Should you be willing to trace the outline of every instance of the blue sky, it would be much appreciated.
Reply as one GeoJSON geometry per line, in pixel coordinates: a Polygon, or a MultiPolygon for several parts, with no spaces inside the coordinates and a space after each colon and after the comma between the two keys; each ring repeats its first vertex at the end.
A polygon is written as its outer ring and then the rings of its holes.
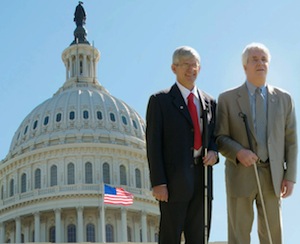
{"type": "MultiPolygon", "coordinates": [[[[87,14],[86,28],[88,32],[88,40],[99,49],[101,56],[98,66],[98,80],[113,95],[121,99],[134,108],[144,119],[148,100],[152,93],[172,85],[176,79],[170,69],[172,54],[175,48],[182,45],[190,45],[199,51],[202,61],[202,68],[197,81],[197,86],[217,98],[219,93],[244,82],[245,78],[241,63],[241,51],[250,42],[261,42],[268,46],[272,56],[268,78],[269,83],[289,91],[294,98],[298,120],[299,116],[300,98],[299,94],[300,60],[299,54],[300,46],[299,24],[300,20],[300,2],[289,0],[282,1],[260,0],[244,1],[228,0],[210,1],[188,0],[130,0],[90,1],[85,0],[83,5],[87,14]]],[[[55,0],[48,1],[32,0],[21,1],[14,0],[1,3],[2,12],[0,50],[0,88],[1,94],[0,111],[1,115],[0,126],[0,159],[6,158],[12,137],[26,115],[38,105],[53,95],[65,81],[65,67],[61,60],[61,53],[72,43],[74,29],[73,14],[78,1],[72,0],[67,1],[55,0]]],[[[221,241],[226,240],[227,233],[225,189],[224,182],[224,167],[222,158],[221,163],[215,167],[215,195],[211,241],[221,241]]],[[[292,244],[299,242],[299,225],[300,213],[298,209],[300,201],[300,191],[297,184],[293,196],[283,201],[282,205],[285,243],[292,244]]],[[[258,244],[255,222],[253,229],[253,244],[258,244]]]]}

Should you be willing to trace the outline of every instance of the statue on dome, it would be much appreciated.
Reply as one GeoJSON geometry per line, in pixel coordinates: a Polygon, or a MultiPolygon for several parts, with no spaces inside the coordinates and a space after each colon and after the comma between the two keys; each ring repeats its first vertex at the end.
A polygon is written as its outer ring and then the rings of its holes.
{"type": "Polygon", "coordinates": [[[85,26],[86,14],[84,8],[82,6],[83,2],[81,1],[79,1],[79,4],[77,6],[75,10],[74,17],[74,22],[76,22],[76,26],[78,27],[80,26],[81,28],[84,24],[85,26]]]}

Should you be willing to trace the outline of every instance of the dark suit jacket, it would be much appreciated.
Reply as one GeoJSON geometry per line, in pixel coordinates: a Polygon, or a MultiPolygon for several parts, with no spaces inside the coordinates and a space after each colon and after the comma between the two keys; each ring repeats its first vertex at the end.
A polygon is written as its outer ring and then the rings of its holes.
{"type": "MultiPolygon", "coordinates": [[[[150,177],[152,186],[167,184],[169,193],[169,201],[184,201],[190,199],[193,193],[194,181],[194,164],[193,147],[194,141],[193,124],[186,104],[177,85],[175,84],[168,90],[162,91],[151,96],[149,100],[146,117],[146,130],[147,154],[150,172],[150,177]]],[[[204,126],[202,135],[207,134],[208,140],[208,150],[212,150],[217,151],[217,147],[214,139],[215,114],[216,104],[214,99],[210,96],[202,91],[198,90],[201,102],[201,110],[206,108],[208,112],[207,126],[204,126]],[[203,133],[205,129],[207,133],[203,133]]],[[[209,167],[209,197],[212,197],[212,167],[209,167]]]]}

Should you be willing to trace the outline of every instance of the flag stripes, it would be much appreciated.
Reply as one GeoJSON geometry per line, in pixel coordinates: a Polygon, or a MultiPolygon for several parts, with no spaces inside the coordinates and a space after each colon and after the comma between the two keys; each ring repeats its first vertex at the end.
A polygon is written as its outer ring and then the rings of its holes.
{"type": "Polygon", "coordinates": [[[134,196],[129,192],[125,191],[123,188],[119,188],[111,187],[107,185],[104,185],[104,203],[107,204],[123,205],[125,206],[132,205],[134,196]]]}

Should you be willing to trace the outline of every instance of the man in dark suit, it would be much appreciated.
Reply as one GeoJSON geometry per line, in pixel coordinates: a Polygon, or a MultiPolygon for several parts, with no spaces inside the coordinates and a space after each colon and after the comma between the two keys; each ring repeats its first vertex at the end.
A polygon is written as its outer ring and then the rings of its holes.
{"type": "Polygon", "coordinates": [[[188,244],[199,244],[204,243],[205,233],[205,226],[204,216],[208,215],[207,228],[209,233],[211,211],[212,189],[212,167],[218,160],[217,149],[214,138],[215,113],[216,105],[215,100],[210,96],[196,87],[195,82],[200,69],[200,57],[195,49],[185,46],[176,49],[173,55],[172,71],[176,76],[176,82],[170,89],[159,92],[151,96],[149,100],[146,117],[147,126],[146,131],[147,152],[153,196],[158,200],[161,214],[159,237],[159,244],[180,244],[182,232],[188,244]],[[204,174],[206,166],[208,178],[208,200],[207,215],[204,210],[205,190],[204,174]],[[194,106],[196,113],[189,111],[190,106],[194,106]]]}

